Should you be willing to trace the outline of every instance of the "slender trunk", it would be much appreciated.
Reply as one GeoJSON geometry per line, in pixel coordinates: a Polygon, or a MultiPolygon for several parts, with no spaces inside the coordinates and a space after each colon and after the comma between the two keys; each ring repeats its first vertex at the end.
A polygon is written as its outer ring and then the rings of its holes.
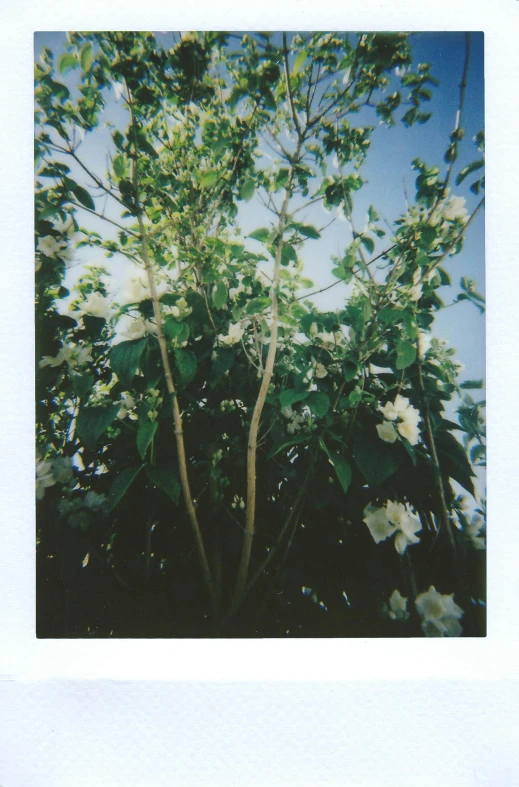
{"type": "Polygon", "coordinates": [[[217,608],[217,598],[204,544],[190,488],[183,431],[183,423],[175,387],[164,334],[159,300],[154,273],[148,250],[148,238],[139,199],[137,158],[139,150],[137,140],[136,125],[131,94],[126,84],[127,88],[134,142],[135,154],[132,169],[132,181],[135,203],[135,211],[138,221],[142,250],[142,256],[147,273],[163,368],[165,376],[167,389],[171,402],[173,420],[179,466],[180,481],[185,504],[194,535],[205,583],[208,591],[213,609],[217,608]]]}
{"type": "Polygon", "coordinates": [[[285,227],[289,202],[291,197],[294,172],[301,151],[302,139],[299,138],[293,157],[284,197],[279,217],[278,231],[272,287],[272,307],[271,334],[265,367],[260,388],[253,412],[249,433],[247,456],[247,488],[246,517],[244,537],[242,552],[233,602],[233,608],[238,606],[246,586],[254,533],[256,504],[256,467],[258,432],[262,413],[274,369],[274,365],[277,347],[279,320],[279,304],[278,293],[283,245],[283,234],[285,227]]]}
{"type": "Polygon", "coordinates": [[[213,606],[216,604],[216,595],[203,540],[190,488],[183,432],[183,423],[171,369],[163,327],[159,301],[153,269],[148,252],[146,231],[141,212],[138,210],[138,220],[142,244],[142,254],[148,278],[163,368],[165,375],[167,391],[170,397],[179,465],[179,473],[184,500],[195,538],[198,553],[205,581],[213,606]]]}

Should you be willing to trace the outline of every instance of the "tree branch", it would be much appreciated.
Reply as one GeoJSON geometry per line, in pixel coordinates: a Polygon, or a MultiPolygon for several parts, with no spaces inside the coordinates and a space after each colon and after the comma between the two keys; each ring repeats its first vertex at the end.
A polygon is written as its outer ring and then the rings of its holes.
{"type": "Polygon", "coordinates": [[[256,499],[256,466],[258,433],[261,416],[274,370],[274,364],[277,348],[277,342],[279,322],[279,313],[278,290],[280,280],[281,258],[283,247],[283,234],[286,222],[295,168],[300,153],[302,140],[300,138],[296,147],[294,158],[288,177],[283,204],[282,204],[277,232],[278,238],[276,248],[273,282],[271,291],[272,295],[272,306],[271,335],[264,371],[260,388],[253,412],[249,434],[247,457],[247,489],[246,520],[243,546],[236,587],[233,599],[233,606],[240,603],[246,585],[254,532],[256,499]]]}
{"type": "Polygon", "coordinates": [[[217,609],[217,597],[197,516],[190,488],[183,431],[183,423],[174,382],[165,339],[159,301],[153,268],[148,252],[147,236],[139,201],[137,164],[138,148],[136,133],[136,124],[130,92],[127,87],[131,116],[132,130],[134,139],[135,155],[132,167],[132,180],[135,196],[137,217],[141,234],[142,254],[148,278],[162,362],[164,370],[167,390],[170,397],[179,464],[179,471],[182,490],[187,511],[192,527],[204,578],[213,608],[217,609]]]}

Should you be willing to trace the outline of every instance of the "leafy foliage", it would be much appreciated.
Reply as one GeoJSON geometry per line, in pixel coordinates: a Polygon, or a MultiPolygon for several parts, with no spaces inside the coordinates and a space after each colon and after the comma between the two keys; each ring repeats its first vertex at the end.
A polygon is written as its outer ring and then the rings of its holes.
{"type": "MultiPolygon", "coordinates": [[[[422,614],[429,587],[457,596],[467,636],[484,633],[484,569],[483,506],[469,517],[455,485],[474,495],[474,468],[485,462],[483,407],[465,392],[482,386],[479,381],[460,382],[453,352],[432,335],[433,320],[443,305],[437,290],[451,284],[443,259],[460,251],[470,219],[464,200],[447,190],[482,168],[481,156],[453,176],[461,138],[458,128],[447,142],[447,171],[416,158],[415,200],[395,224],[390,241],[376,207],[370,206],[362,233],[353,226],[356,194],[367,186],[360,173],[380,121],[390,128],[425,123],[436,82],[430,64],[415,65],[406,34],[243,34],[238,47],[227,33],[186,33],[166,45],[149,32],[70,33],[56,69],[49,49],[36,67],[36,264],[39,635],[44,636],[358,636],[402,636],[461,631],[442,608],[433,625],[422,614]],[[344,293],[343,306],[333,313],[317,309],[302,269],[306,245],[318,248],[327,231],[307,213],[316,202],[345,223],[344,248],[327,263],[344,293]],[[124,283],[98,265],[84,267],[73,289],[63,285],[74,250],[96,248],[125,266],[124,283]],[[93,128],[103,131],[108,149],[105,172],[93,172],[82,157],[93,128]],[[268,205],[273,221],[244,235],[241,230],[243,205],[268,205]],[[62,610],[71,591],[81,611],[73,625],[62,610]],[[93,213],[106,220],[106,236],[89,228],[93,213]],[[104,109],[120,101],[117,121],[104,124],[104,109]],[[458,425],[444,416],[447,404],[458,401],[458,425]],[[407,595],[410,610],[396,606],[395,587],[407,595]]],[[[473,280],[463,276],[457,298],[484,308],[473,280]]]]}

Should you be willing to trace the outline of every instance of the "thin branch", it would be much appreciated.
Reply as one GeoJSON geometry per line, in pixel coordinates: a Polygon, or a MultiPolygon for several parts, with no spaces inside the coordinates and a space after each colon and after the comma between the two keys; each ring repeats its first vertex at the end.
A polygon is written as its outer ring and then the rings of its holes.
{"type": "Polygon", "coordinates": [[[301,139],[301,125],[295,109],[290,82],[290,77],[288,55],[287,37],[286,32],[283,32],[283,50],[284,64],[285,78],[290,107],[295,128],[299,139],[301,139]]]}
{"type": "Polygon", "coordinates": [[[467,78],[470,59],[471,37],[470,32],[465,32],[465,38],[466,44],[464,64],[460,86],[460,94],[458,108],[455,119],[455,123],[451,138],[454,137],[453,142],[453,150],[451,158],[449,162],[446,178],[442,191],[442,197],[445,197],[452,174],[455,161],[457,161],[459,145],[458,133],[460,129],[461,121],[464,107],[465,95],[467,84],[467,78]]]}
{"type": "Polygon", "coordinates": [[[442,525],[445,529],[452,551],[456,556],[456,547],[444,490],[442,475],[434,438],[429,411],[429,407],[424,385],[422,367],[423,357],[421,346],[420,337],[417,338],[417,356],[418,378],[422,401],[422,414],[426,428],[427,439],[428,445],[435,471],[436,482],[440,504],[440,509],[442,525]]]}
{"type": "Polygon", "coordinates": [[[277,230],[277,241],[275,257],[274,274],[271,293],[272,303],[271,336],[262,381],[252,416],[249,434],[247,457],[247,493],[245,534],[236,587],[233,599],[232,606],[240,603],[246,586],[255,525],[256,495],[256,467],[258,434],[261,416],[274,370],[274,364],[276,355],[279,320],[279,313],[278,290],[280,280],[281,258],[283,247],[283,234],[287,218],[295,167],[301,150],[302,139],[300,138],[297,145],[287,182],[277,230]]]}
{"type": "Polygon", "coordinates": [[[108,222],[122,230],[126,233],[138,239],[142,238],[139,234],[133,231],[128,228],[123,226],[102,214],[94,210],[90,209],[83,205],[69,198],[68,201],[75,206],[84,210],[94,215],[103,220],[108,222]]]}
{"type": "Polygon", "coordinates": [[[135,157],[132,164],[132,182],[135,195],[136,209],[141,235],[143,261],[147,272],[162,362],[165,375],[167,390],[171,401],[179,467],[180,480],[187,512],[191,523],[204,578],[213,608],[217,609],[217,596],[190,488],[183,432],[183,423],[175,387],[164,334],[159,300],[153,268],[148,252],[148,241],[139,200],[137,160],[138,150],[136,123],[130,91],[127,86],[135,151],[135,157]]]}
{"type": "Polygon", "coordinates": [[[97,186],[114,199],[126,209],[128,209],[122,199],[113,193],[112,189],[111,189],[104,185],[100,178],[87,167],[79,158],[76,154],[74,150],[70,149],[71,150],[66,151],[79,165],[85,172],[94,182],[97,186]]]}

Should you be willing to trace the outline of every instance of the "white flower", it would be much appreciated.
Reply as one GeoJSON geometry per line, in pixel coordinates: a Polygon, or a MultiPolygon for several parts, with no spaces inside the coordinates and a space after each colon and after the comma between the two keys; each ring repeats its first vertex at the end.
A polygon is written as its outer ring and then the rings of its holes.
{"type": "Polygon", "coordinates": [[[401,420],[397,425],[397,429],[400,435],[406,439],[411,445],[415,445],[419,442],[420,436],[420,431],[418,425],[420,419],[420,415],[418,410],[411,406],[409,406],[401,416],[401,420]]]}
{"type": "Polygon", "coordinates": [[[454,602],[453,595],[441,595],[432,585],[427,592],[419,595],[416,599],[415,603],[417,611],[422,619],[421,627],[426,636],[432,636],[441,637],[445,636],[456,637],[461,635],[462,629],[459,620],[464,614],[463,610],[454,602]]]}
{"type": "Polygon", "coordinates": [[[403,416],[403,415],[410,406],[409,399],[406,398],[398,394],[395,399],[395,403],[387,402],[384,407],[379,407],[379,409],[387,420],[393,421],[403,416]]]}
{"type": "Polygon", "coordinates": [[[415,535],[423,528],[418,518],[412,514],[408,506],[390,501],[388,501],[386,508],[386,513],[389,520],[395,527],[397,532],[395,539],[395,548],[399,554],[403,554],[408,545],[419,543],[420,539],[415,535]]]}
{"type": "Polygon", "coordinates": [[[39,460],[36,465],[36,500],[42,500],[45,494],[45,489],[48,488],[56,483],[52,470],[52,463],[47,460],[39,460]]]}
{"type": "Polygon", "coordinates": [[[155,324],[140,315],[131,318],[127,324],[127,328],[120,335],[126,340],[135,340],[143,337],[148,334],[156,334],[157,330],[155,324]]]}
{"type": "Polygon", "coordinates": [[[442,210],[442,215],[445,220],[455,221],[455,220],[459,219],[465,222],[469,216],[465,206],[466,203],[465,198],[453,196],[448,201],[444,203],[442,210]]]}
{"type": "Polygon", "coordinates": [[[309,329],[309,335],[316,335],[318,332],[318,327],[316,323],[314,322],[312,322],[309,329]]]}
{"type": "Polygon", "coordinates": [[[322,363],[317,362],[315,366],[315,374],[318,379],[321,379],[327,376],[328,373],[326,369],[322,363]]]}
{"type": "Polygon", "coordinates": [[[139,303],[143,300],[150,299],[151,295],[148,277],[146,271],[140,270],[133,272],[126,284],[121,295],[120,300],[122,305],[133,303],[139,303]]]}
{"type": "Polygon", "coordinates": [[[377,431],[380,438],[384,441],[390,443],[394,443],[398,437],[397,432],[394,426],[391,422],[385,421],[383,423],[376,426],[377,431]]]}
{"type": "Polygon", "coordinates": [[[228,345],[232,345],[237,343],[241,340],[244,333],[244,327],[241,323],[229,324],[228,335],[226,336],[222,334],[218,335],[218,340],[222,343],[228,345]]]}
{"type": "Polygon", "coordinates": [[[410,404],[408,399],[400,395],[396,396],[394,403],[388,402],[383,407],[379,407],[379,409],[387,420],[392,421],[398,421],[396,428],[401,436],[408,440],[411,445],[415,445],[419,442],[420,436],[420,432],[418,426],[420,419],[419,411],[410,404]]]}
{"type": "Polygon", "coordinates": [[[385,508],[374,509],[369,506],[364,512],[365,516],[363,520],[366,524],[375,542],[378,543],[393,535],[396,529],[389,519],[385,508]]]}
{"type": "Polygon", "coordinates": [[[48,356],[42,357],[38,367],[43,368],[47,366],[56,367],[66,362],[71,369],[82,366],[93,361],[91,354],[92,348],[89,346],[78,347],[70,344],[62,346],[56,357],[48,356]]]}
{"type": "Polygon", "coordinates": [[[100,318],[106,319],[109,317],[111,309],[111,305],[107,299],[99,292],[90,293],[85,300],[79,304],[79,309],[80,313],[100,318]]]}
{"type": "Polygon", "coordinates": [[[54,237],[50,236],[46,236],[39,239],[38,244],[38,250],[48,257],[51,258],[59,254],[61,248],[59,243],[54,237]]]}
{"type": "Polygon", "coordinates": [[[125,418],[128,413],[135,407],[135,402],[132,396],[126,393],[121,393],[121,405],[119,410],[117,414],[117,418],[121,420],[125,418]]]}
{"type": "Polygon", "coordinates": [[[420,439],[420,431],[417,425],[410,423],[406,421],[401,422],[403,423],[398,424],[397,428],[400,435],[406,439],[412,446],[416,445],[420,439]]]}
{"type": "Polygon", "coordinates": [[[397,589],[395,589],[392,594],[389,600],[389,617],[394,620],[407,620],[411,614],[407,610],[407,598],[403,597],[397,589]]]}

